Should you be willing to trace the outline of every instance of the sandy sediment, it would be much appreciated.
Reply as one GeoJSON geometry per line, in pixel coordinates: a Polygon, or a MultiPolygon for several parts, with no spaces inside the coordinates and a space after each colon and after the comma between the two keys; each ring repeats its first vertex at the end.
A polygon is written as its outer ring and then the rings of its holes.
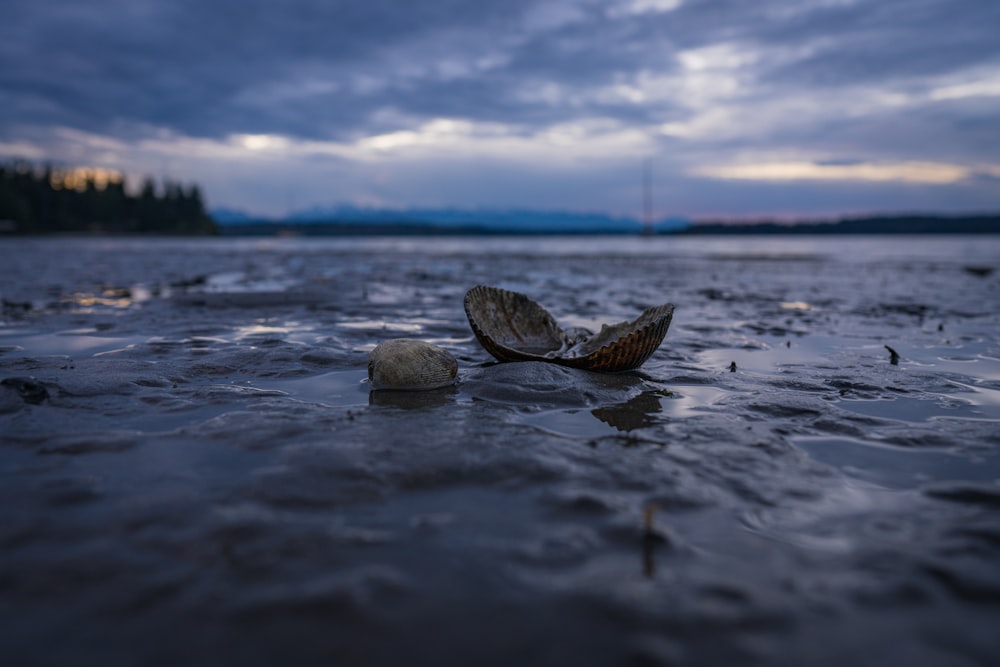
{"type": "Polygon", "coordinates": [[[1000,263],[994,241],[829,242],[821,247],[779,238],[737,247],[727,241],[551,240],[305,241],[53,239],[0,244],[3,323],[0,336],[0,644],[18,665],[86,662],[203,663],[224,655],[241,664],[288,662],[483,664],[835,664],[901,660],[914,665],[983,663],[996,654],[995,623],[1000,605],[996,519],[1000,409],[999,274],[965,270],[1000,263]],[[538,297],[566,327],[630,320],[648,306],[671,301],[678,307],[664,344],[637,372],[599,374],[534,362],[498,365],[473,338],[461,306],[464,291],[476,283],[495,284],[538,297]],[[460,364],[456,385],[426,392],[369,391],[367,355],[379,341],[405,337],[424,339],[453,353],[460,364]]]}

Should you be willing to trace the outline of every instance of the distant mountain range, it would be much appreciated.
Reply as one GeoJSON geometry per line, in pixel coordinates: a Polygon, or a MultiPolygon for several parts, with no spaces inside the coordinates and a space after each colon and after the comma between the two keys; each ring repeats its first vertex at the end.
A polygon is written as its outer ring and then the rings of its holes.
{"type": "Polygon", "coordinates": [[[748,234],[963,234],[1000,233],[1000,214],[950,216],[938,215],[906,215],[851,217],[825,221],[807,220],[781,223],[767,220],[748,222],[716,221],[692,221],[681,218],[668,218],[654,221],[648,228],[637,218],[611,216],[599,213],[580,213],[568,211],[537,211],[518,209],[389,209],[346,206],[318,207],[300,211],[279,219],[257,217],[231,209],[217,209],[210,212],[223,235],[263,235],[286,234],[313,235],[377,235],[400,234],[408,235],[503,234],[616,234],[629,235],[642,233],[691,235],[748,234]]]}
{"type": "MultiPolygon", "coordinates": [[[[616,217],[600,213],[582,213],[567,211],[541,211],[517,209],[390,209],[343,206],[318,207],[296,212],[279,219],[261,218],[230,209],[212,210],[213,219],[223,228],[223,233],[263,233],[271,229],[282,231],[295,230],[301,233],[417,233],[554,234],[639,234],[645,227],[639,219],[626,217],[616,217]]],[[[683,229],[691,223],[684,219],[665,219],[652,222],[652,230],[660,233],[683,229]]]]}

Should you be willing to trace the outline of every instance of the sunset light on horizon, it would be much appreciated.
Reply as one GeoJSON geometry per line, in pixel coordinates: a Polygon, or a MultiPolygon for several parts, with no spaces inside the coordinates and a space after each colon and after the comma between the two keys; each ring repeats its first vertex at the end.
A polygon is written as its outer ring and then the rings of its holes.
{"type": "Polygon", "coordinates": [[[40,4],[18,0],[0,32],[0,88],[6,101],[0,113],[0,157],[121,172],[135,185],[147,177],[200,184],[210,206],[275,217],[313,206],[440,207],[590,211],[638,217],[642,199],[641,165],[651,164],[654,216],[816,216],[871,212],[968,213],[1000,209],[1000,47],[994,33],[1000,17],[998,4],[979,0],[919,3],[846,0],[740,2],[681,0],[521,0],[511,3],[296,2],[284,5],[126,2],[105,0],[83,6],[61,0],[40,4]]]}

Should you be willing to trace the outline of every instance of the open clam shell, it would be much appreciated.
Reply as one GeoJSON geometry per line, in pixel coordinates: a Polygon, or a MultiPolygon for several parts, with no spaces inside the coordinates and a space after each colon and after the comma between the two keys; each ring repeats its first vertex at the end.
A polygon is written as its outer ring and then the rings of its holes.
{"type": "Polygon", "coordinates": [[[610,372],[634,369],[644,363],[661,344],[671,322],[674,306],[669,304],[647,308],[634,321],[604,326],[595,335],[581,329],[569,333],[560,328],[553,317],[542,307],[523,294],[498,288],[480,285],[469,290],[465,296],[464,305],[472,330],[483,347],[499,361],[544,361],[587,370],[610,372]]]}

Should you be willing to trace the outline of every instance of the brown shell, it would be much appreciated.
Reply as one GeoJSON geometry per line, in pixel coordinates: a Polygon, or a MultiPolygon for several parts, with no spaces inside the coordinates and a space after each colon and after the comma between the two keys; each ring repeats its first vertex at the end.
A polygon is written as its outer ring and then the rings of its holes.
{"type": "Polygon", "coordinates": [[[483,347],[499,361],[543,361],[586,370],[610,372],[630,370],[638,367],[647,360],[660,345],[670,325],[674,308],[671,303],[648,308],[633,321],[604,326],[595,334],[586,333],[572,336],[563,331],[547,311],[524,294],[498,288],[480,285],[469,290],[465,296],[464,305],[472,330],[483,347]]]}
{"type": "Polygon", "coordinates": [[[420,390],[435,389],[453,384],[456,380],[458,367],[457,361],[453,355],[444,349],[426,342],[414,339],[392,339],[378,344],[369,355],[368,368],[369,381],[373,389],[420,390]]]}

